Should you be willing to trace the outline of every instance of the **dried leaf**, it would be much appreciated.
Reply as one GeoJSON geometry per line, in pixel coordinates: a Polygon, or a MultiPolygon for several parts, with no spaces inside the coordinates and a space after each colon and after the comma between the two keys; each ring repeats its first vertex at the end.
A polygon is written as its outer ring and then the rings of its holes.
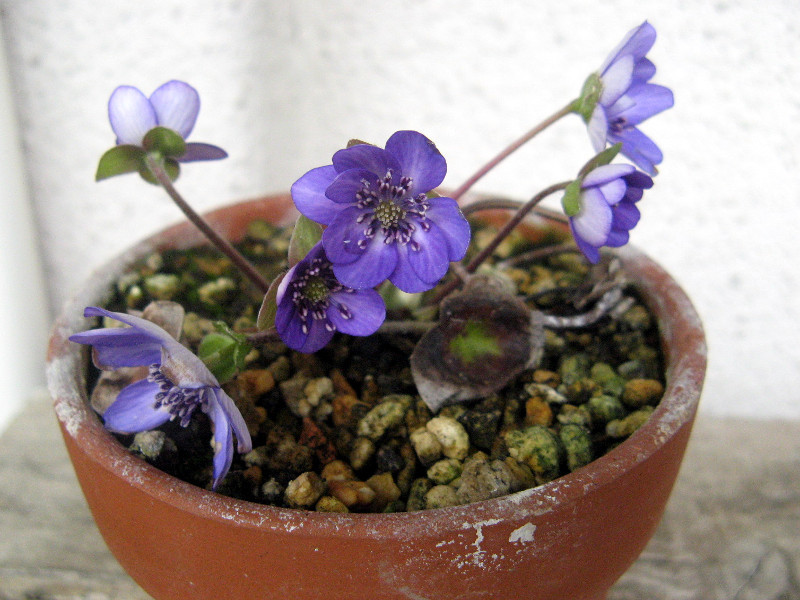
{"type": "Polygon", "coordinates": [[[440,313],[440,322],[420,339],[410,359],[412,373],[420,395],[431,410],[436,411],[445,405],[486,396],[500,389],[521,372],[538,364],[541,359],[544,344],[543,315],[530,309],[524,302],[508,290],[503,281],[489,275],[476,275],[471,278],[463,291],[452,295],[443,301],[440,313]]]}

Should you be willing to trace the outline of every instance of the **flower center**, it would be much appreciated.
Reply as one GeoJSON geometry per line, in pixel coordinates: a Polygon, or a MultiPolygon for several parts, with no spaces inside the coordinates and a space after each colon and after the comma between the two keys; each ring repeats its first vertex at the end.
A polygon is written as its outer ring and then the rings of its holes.
{"type": "MultiPolygon", "coordinates": [[[[342,290],[351,291],[340,284],[333,273],[331,264],[327,259],[315,258],[309,263],[304,272],[296,274],[295,278],[291,285],[292,301],[295,305],[303,333],[308,334],[312,320],[324,321],[324,326],[330,331],[334,331],[335,327],[329,320],[327,315],[331,302],[331,294],[342,290]]],[[[345,318],[349,318],[349,310],[339,303],[333,303],[345,318]]]]}
{"type": "Polygon", "coordinates": [[[615,119],[609,123],[609,129],[613,132],[618,134],[622,132],[627,126],[627,121],[624,117],[620,116],[615,119]]]}
{"type": "Polygon", "coordinates": [[[308,279],[302,292],[306,299],[313,303],[319,303],[327,299],[330,294],[330,290],[322,277],[317,276],[313,276],[308,279]]]}
{"type": "Polygon", "coordinates": [[[409,196],[409,191],[413,180],[409,177],[402,177],[397,185],[393,184],[393,173],[391,168],[378,183],[377,191],[369,181],[364,180],[362,189],[356,194],[357,208],[366,209],[358,218],[357,222],[368,224],[364,230],[364,238],[358,241],[358,246],[365,249],[369,241],[381,230],[385,244],[397,243],[404,244],[411,242],[413,233],[419,225],[426,232],[430,227],[425,215],[429,205],[426,195],[409,196]]]}
{"type": "Polygon", "coordinates": [[[402,207],[389,200],[383,200],[376,208],[374,212],[375,218],[377,218],[383,228],[397,227],[400,221],[405,218],[406,212],[402,207]]]}
{"type": "Polygon", "coordinates": [[[204,395],[205,388],[183,388],[176,385],[162,373],[158,364],[154,364],[149,367],[148,381],[159,384],[160,390],[155,396],[154,409],[166,408],[170,415],[170,420],[180,419],[181,427],[187,427],[196,408],[205,402],[204,395]]]}

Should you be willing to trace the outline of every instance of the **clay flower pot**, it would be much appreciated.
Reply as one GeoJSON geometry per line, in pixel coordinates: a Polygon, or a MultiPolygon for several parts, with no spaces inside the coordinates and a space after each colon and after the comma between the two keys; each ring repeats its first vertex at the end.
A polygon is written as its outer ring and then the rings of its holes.
{"type": "MultiPolygon", "coordinates": [[[[457,507],[399,514],[335,514],[276,508],[233,499],[189,485],[135,458],[105,430],[87,402],[86,377],[87,353],[84,347],[67,341],[70,334],[88,328],[81,309],[101,302],[115,275],[147,252],[167,247],[185,247],[202,242],[199,234],[185,222],[142,242],[93,276],[82,294],[69,303],[55,324],[49,348],[48,380],[62,432],[80,484],[106,543],[127,572],[156,600],[279,598],[346,600],[354,598],[436,600],[502,599],[599,600],[639,555],[656,528],[679,469],[697,407],[706,365],[704,336],[698,317],[683,291],[658,265],[631,247],[620,252],[626,268],[659,321],[667,364],[666,394],[649,421],[622,445],[585,467],[545,485],[500,498],[457,507]]],[[[287,215],[287,197],[274,197],[239,204],[210,213],[210,221],[233,240],[241,236],[252,217],[279,221],[287,215]]]]}

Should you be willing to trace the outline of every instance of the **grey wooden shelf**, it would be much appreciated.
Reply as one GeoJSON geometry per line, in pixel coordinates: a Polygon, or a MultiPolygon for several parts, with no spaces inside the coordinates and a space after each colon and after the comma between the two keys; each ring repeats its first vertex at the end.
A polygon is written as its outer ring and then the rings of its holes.
{"type": "MultiPolygon", "coordinates": [[[[684,465],[659,530],[639,559],[610,592],[609,600],[800,600],[800,422],[750,421],[738,419],[719,419],[701,415],[696,425],[684,465]]],[[[69,463],[48,398],[39,393],[0,438],[0,600],[146,600],[150,598],[126,575],[105,546],[93,522],[69,463]]]]}

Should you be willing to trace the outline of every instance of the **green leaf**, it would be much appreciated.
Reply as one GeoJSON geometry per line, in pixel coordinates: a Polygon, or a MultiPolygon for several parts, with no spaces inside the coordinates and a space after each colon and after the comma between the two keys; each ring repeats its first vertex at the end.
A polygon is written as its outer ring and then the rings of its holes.
{"type": "Polygon", "coordinates": [[[305,257],[309,252],[320,240],[322,236],[322,229],[320,225],[300,214],[297,220],[289,243],[288,256],[288,263],[291,268],[305,257]]]}
{"type": "Polygon", "coordinates": [[[143,140],[143,146],[146,151],[150,153],[160,154],[165,157],[179,157],[186,153],[186,144],[182,137],[176,132],[168,128],[159,126],[152,129],[146,134],[143,140]]]}
{"type": "Polygon", "coordinates": [[[583,166],[579,172],[579,177],[582,178],[597,167],[610,164],[619,153],[622,147],[621,142],[607,148],[592,158],[583,166]]]}
{"type": "Polygon", "coordinates": [[[216,331],[208,334],[202,339],[198,348],[198,355],[221,384],[231,380],[245,365],[245,359],[248,353],[252,350],[252,346],[248,343],[246,337],[233,331],[224,322],[215,322],[216,331]]]}
{"type": "Polygon", "coordinates": [[[282,273],[272,281],[265,295],[257,317],[257,328],[261,331],[274,326],[275,318],[277,311],[277,294],[278,288],[286,273],[282,273]]]}
{"type": "Polygon", "coordinates": [[[145,154],[144,150],[137,146],[125,144],[113,147],[104,153],[101,158],[98,165],[96,175],[96,182],[113,176],[135,172],[139,171],[143,167],[145,154]]]}
{"type": "Polygon", "coordinates": [[[566,187],[561,201],[565,214],[570,217],[576,216],[580,211],[580,198],[582,179],[578,179],[573,181],[566,187]]]}

